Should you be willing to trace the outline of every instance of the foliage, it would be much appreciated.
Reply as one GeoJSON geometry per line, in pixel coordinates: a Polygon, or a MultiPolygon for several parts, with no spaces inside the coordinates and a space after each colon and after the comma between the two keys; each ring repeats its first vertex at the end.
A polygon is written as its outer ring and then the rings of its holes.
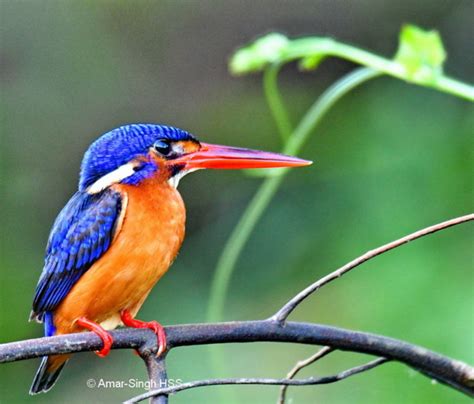
{"type": "Polygon", "coordinates": [[[324,58],[331,56],[342,58],[409,82],[432,87],[438,90],[450,93],[474,101],[474,88],[467,84],[451,79],[443,74],[442,66],[446,56],[440,36],[437,31],[425,31],[413,25],[405,25],[401,31],[398,52],[393,60],[387,59],[353,46],[339,42],[331,38],[317,37],[300,38],[291,40],[281,34],[271,33],[242,48],[235,53],[230,62],[230,70],[233,74],[240,75],[262,71],[274,64],[282,64],[297,60],[303,70],[314,70],[324,58]]]}
{"type": "Polygon", "coordinates": [[[427,83],[435,83],[438,78],[443,75],[443,64],[446,58],[446,52],[443,46],[440,35],[437,31],[424,31],[416,26],[406,25],[402,30],[400,36],[399,47],[394,59],[404,66],[407,76],[409,80],[420,84],[427,83]]]}

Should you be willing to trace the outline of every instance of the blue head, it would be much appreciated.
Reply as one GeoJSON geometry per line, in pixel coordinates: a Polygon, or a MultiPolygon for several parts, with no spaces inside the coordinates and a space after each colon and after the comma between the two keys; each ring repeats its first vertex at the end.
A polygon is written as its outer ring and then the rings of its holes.
{"type": "MultiPolygon", "coordinates": [[[[100,137],[91,145],[85,154],[82,163],[79,184],[79,190],[83,191],[96,184],[102,179],[109,174],[109,181],[103,181],[104,188],[114,181],[129,184],[137,184],[155,174],[160,168],[159,161],[175,158],[189,150],[193,151],[200,148],[200,144],[192,135],[185,131],[174,127],[152,124],[130,124],[111,130],[100,137]],[[116,173],[115,178],[112,173],[116,173]]],[[[177,174],[177,167],[174,173],[169,175],[177,174]]]]}
{"type": "Polygon", "coordinates": [[[82,162],[79,184],[79,190],[91,193],[97,193],[116,183],[136,185],[158,173],[162,174],[159,178],[167,180],[176,187],[180,178],[188,172],[206,168],[230,169],[283,167],[292,167],[310,164],[310,162],[296,158],[279,154],[239,148],[201,143],[188,132],[174,127],[152,124],[130,124],[115,129],[103,135],[92,144],[86,152],[82,162]]]}

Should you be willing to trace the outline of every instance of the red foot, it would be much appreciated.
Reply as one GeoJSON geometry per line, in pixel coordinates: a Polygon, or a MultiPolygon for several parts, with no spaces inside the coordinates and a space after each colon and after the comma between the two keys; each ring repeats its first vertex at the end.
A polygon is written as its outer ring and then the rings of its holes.
{"type": "Polygon", "coordinates": [[[95,322],[91,321],[84,317],[82,317],[76,320],[77,324],[95,333],[102,339],[103,343],[103,348],[99,351],[94,352],[100,357],[104,357],[108,355],[111,349],[112,344],[113,340],[112,336],[101,326],[95,322]]]}
{"type": "Polygon", "coordinates": [[[121,313],[121,319],[124,325],[129,327],[136,328],[148,328],[152,330],[156,334],[157,338],[158,348],[157,356],[160,356],[166,349],[166,337],[164,329],[162,325],[156,321],[146,322],[134,319],[129,311],[125,309],[121,313]]]}

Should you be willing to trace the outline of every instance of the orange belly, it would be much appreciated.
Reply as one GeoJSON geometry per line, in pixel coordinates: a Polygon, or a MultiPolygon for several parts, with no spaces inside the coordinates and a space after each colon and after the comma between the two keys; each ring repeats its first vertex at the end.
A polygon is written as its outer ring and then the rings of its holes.
{"type": "Polygon", "coordinates": [[[75,323],[76,319],[82,316],[101,324],[109,330],[120,324],[120,312],[126,308],[135,316],[154,285],[166,272],[179,251],[184,236],[185,214],[184,204],[178,191],[161,178],[145,180],[140,186],[122,185],[115,185],[114,189],[123,195],[126,206],[119,229],[109,249],[77,282],[54,313],[54,321],[58,334],[82,331],[75,323]]]}

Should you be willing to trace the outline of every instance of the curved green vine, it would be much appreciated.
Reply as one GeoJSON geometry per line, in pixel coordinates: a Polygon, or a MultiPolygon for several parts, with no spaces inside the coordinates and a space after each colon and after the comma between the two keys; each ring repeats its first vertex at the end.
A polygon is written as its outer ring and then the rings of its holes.
{"type": "MultiPolygon", "coordinates": [[[[214,279],[212,283],[207,317],[209,321],[219,321],[222,317],[224,303],[230,280],[236,263],[241,252],[258,221],[278,189],[289,169],[280,169],[277,175],[265,179],[252,199],[225,245],[217,265],[214,279]]],[[[361,68],[347,75],[332,85],[315,101],[292,134],[283,149],[284,154],[297,154],[305,142],[330,108],[343,96],[359,85],[382,74],[369,68],[361,68]]]]}
{"type": "MultiPolygon", "coordinates": [[[[372,78],[385,74],[415,84],[430,87],[474,102],[474,87],[445,75],[442,67],[447,56],[437,31],[425,31],[415,26],[405,25],[401,31],[398,51],[393,60],[382,57],[356,47],[342,43],[330,38],[312,37],[291,40],[283,35],[276,33],[269,34],[238,50],[231,59],[230,69],[233,74],[245,74],[260,71],[264,72],[264,89],[266,98],[280,134],[284,142],[283,153],[290,154],[297,154],[309,136],[330,108],[343,96],[357,86],[372,78]],[[315,69],[323,59],[329,56],[336,56],[366,66],[347,75],[328,88],[313,104],[293,131],[278,90],[277,81],[279,70],[284,63],[299,60],[302,69],[315,69]]],[[[214,277],[212,282],[207,316],[209,321],[218,321],[222,319],[225,298],[236,262],[256,224],[280,186],[288,170],[280,169],[267,176],[247,207],[225,245],[217,264],[214,277]]]]}

